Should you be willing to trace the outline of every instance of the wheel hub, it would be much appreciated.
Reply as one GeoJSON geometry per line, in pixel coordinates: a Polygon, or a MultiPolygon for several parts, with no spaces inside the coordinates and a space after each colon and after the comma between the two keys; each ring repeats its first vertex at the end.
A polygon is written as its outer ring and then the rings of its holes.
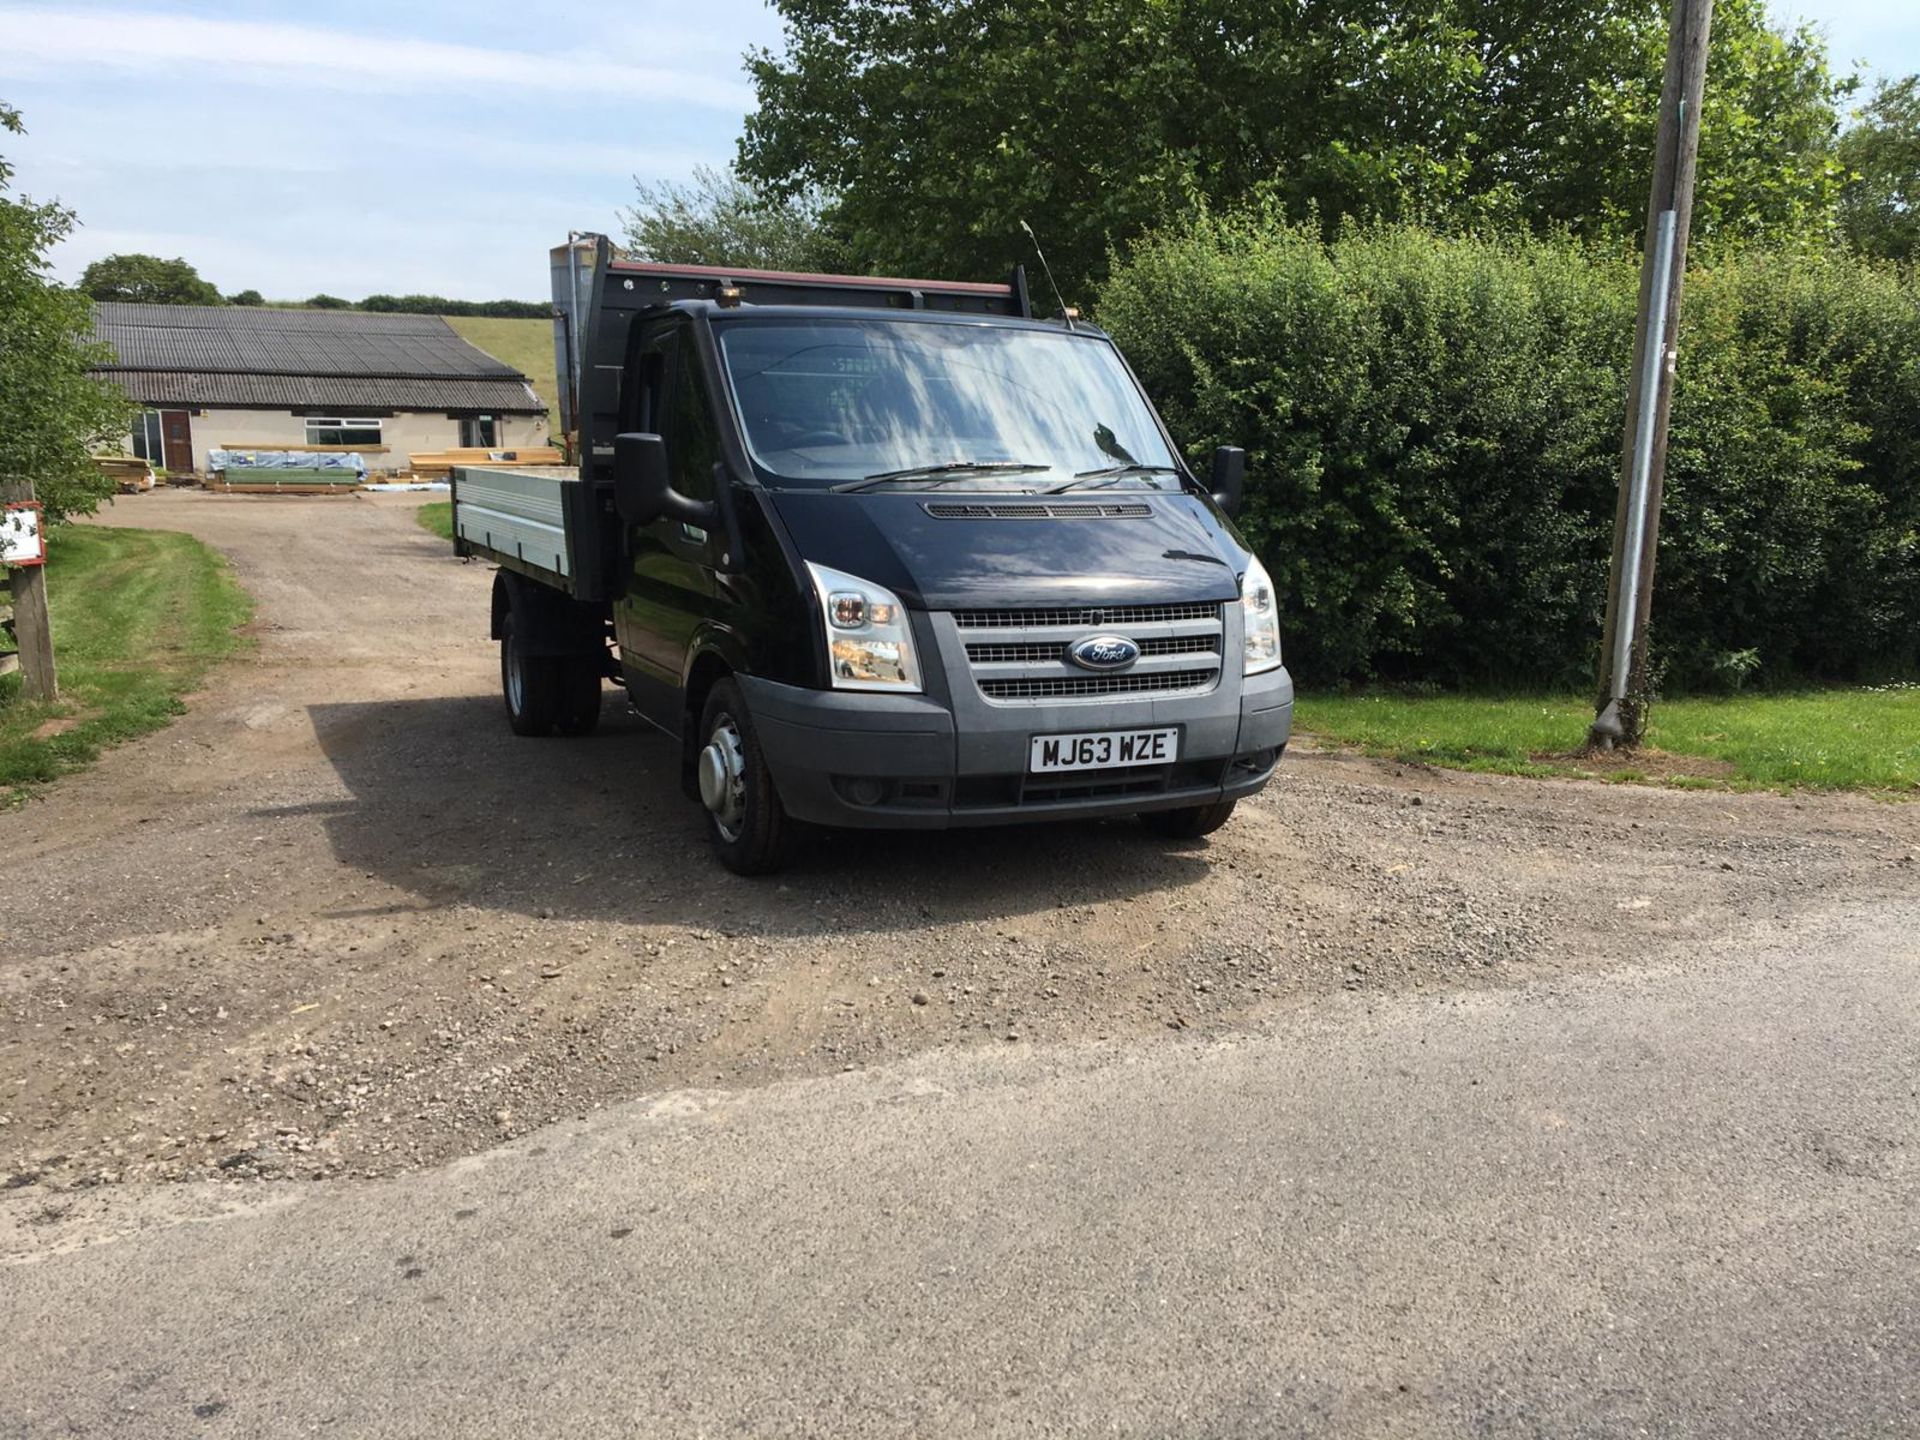
{"type": "Polygon", "coordinates": [[[698,755],[697,774],[700,796],[724,838],[730,841],[737,838],[744,815],[745,797],[745,755],[739,731],[729,716],[718,717],[708,743],[698,755]]]}
{"type": "Polygon", "coordinates": [[[525,683],[518,646],[510,636],[506,643],[505,678],[509,707],[516,716],[524,710],[525,683]]]}

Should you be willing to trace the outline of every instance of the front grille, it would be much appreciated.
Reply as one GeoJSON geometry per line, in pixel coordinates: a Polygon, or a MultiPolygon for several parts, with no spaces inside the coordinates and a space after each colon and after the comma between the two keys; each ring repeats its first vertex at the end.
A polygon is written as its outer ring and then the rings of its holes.
{"type": "Polygon", "coordinates": [[[1115,697],[1193,693],[1211,689],[1221,677],[1225,633],[1223,604],[1216,602],[1182,602],[1170,604],[953,611],[953,616],[974,681],[983,697],[996,703],[1019,704],[1090,702],[1115,697]],[[1121,671],[1090,672],[1070,660],[1074,643],[1100,635],[1123,635],[1140,648],[1138,657],[1121,671]]]}
{"type": "MultiPolygon", "coordinates": [[[[1059,642],[1024,642],[1016,643],[991,642],[970,644],[966,647],[969,661],[974,664],[1037,664],[1064,659],[1066,646],[1059,642]]],[[[1199,635],[1145,638],[1138,641],[1142,657],[1181,654],[1218,653],[1219,635],[1199,635]]]]}
{"type": "Polygon", "coordinates": [[[997,610],[978,609],[954,611],[955,622],[962,630],[1057,627],[1061,626],[1114,627],[1198,620],[1220,620],[1222,609],[1220,602],[1183,602],[1159,605],[997,610]]]}
{"type": "Polygon", "coordinates": [[[1145,518],[1153,513],[1151,507],[1141,502],[930,502],[923,507],[931,517],[946,519],[1001,519],[1016,520],[1145,518]]]}
{"type": "Polygon", "coordinates": [[[1078,676],[1057,678],[979,678],[981,692],[993,700],[1076,699],[1121,694],[1156,693],[1202,690],[1210,687],[1218,677],[1218,667],[1210,669],[1078,676]]]}

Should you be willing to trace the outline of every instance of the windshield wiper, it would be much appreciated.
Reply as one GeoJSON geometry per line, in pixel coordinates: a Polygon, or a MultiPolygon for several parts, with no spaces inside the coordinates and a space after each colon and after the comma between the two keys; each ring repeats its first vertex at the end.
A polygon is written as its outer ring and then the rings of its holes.
{"type": "Polygon", "coordinates": [[[1101,488],[1127,478],[1151,475],[1180,475],[1178,467],[1136,463],[1126,463],[1076,473],[1072,479],[1042,493],[1055,494],[1079,488],[1101,488]]]}
{"type": "Polygon", "coordinates": [[[859,480],[831,486],[833,492],[854,492],[893,481],[924,480],[942,482],[978,474],[1004,474],[1027,473],[1051,469],[1051,465],[1010,461],[957,461],[874,473],[859,480]]]}

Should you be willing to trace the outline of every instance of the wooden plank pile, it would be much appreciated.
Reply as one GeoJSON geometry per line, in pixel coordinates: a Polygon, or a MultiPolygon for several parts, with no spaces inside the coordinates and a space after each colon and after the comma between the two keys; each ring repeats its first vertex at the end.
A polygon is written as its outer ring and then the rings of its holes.
{"type": "Polygon", "coordinates": [[[514,449],[458,447],[439,451],[410,453],[409,468],[416,477],[430,479],[447,479],[455,466],[510,468],[559,465],[563,463],[562,451],[552,447],[520,447],[514,449]]]}
{"type": "Polygon", "coordinates": [[[354,493],[366,480],[366,470],[358,454],[319,452],[308,446],[292,450],[273,448],[216,449],[209,452],[205,487],[217,493],[309,495],[354,493]]]}
{"type": "Polygon", "coordinates": [[[95,463],[106,476],[114,480],[119,494],[132,494],[155,488],[156,480],[153,468],[149,461],[135,457],[95,456],[95,463]]]}
{"type": "Polygon", "coordinates": [[[224,494],[282,494],[295,495],[350,494],[356,492],[365,479],[362,474],[351,469],[261,468],[211,472],[205,480],[205,489],[224,494]]]}

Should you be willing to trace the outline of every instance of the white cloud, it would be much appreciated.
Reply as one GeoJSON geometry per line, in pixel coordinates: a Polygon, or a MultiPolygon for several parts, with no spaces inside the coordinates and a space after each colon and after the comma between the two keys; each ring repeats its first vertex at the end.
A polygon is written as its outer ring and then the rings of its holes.
{"type": "Polygon", "coordinates": [[[399,36],[362,34],[314,26],[120,11],[21,6],[0,8],[0,73],[36,78],[60,74],[95,75],[101,67],[138,71],[151,76],[183,64],[205,67],[195,84],[276,83],[291,79],[353,89],[406,92],[439,87],[513,89],[672,101],[739,111],[752,106],[751,88],[738,79],[615,62],[592,54],[532,53],[399,36]]]}

